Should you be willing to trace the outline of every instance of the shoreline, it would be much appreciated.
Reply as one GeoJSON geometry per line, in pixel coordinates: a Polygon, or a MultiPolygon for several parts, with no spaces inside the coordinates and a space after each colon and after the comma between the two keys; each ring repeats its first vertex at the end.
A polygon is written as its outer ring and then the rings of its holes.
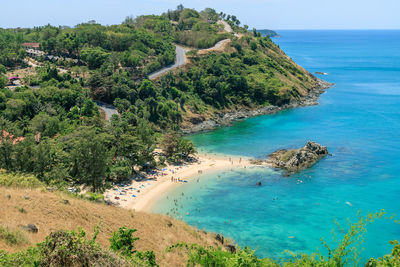
{"type": "MultiPolygon", "coordinates": [[[[198,153],[196,162],[183,164],[179,166],[173,165],[169,165],[161,170],[157,170],[155,173],[146,175],[146,178],[141,180],[131,180],[130,184],[115,185],[112,189],[107,190],[104,194],[105,200],[123,208],[144,212],[151,212],[152,208],[162,196],[183,183],[191,182],[196,176],[208,173],[229,169],[234,169],[251,167],[272,166],[266,165],[255,165],[250,163],[250,158],[237,156],[220,154],[198,153]]],[[[181,130],[185,134],[190,134],[214,130],[218,127],[231,125],[235,121],[242,120],[251,117],[262,115],[273,114],[285,110],[305,106],[318,105],[318,98],[327,89],[334,85],[316,77],[318,85],[310,91],[308,95],[299,100],[280,107],[274,106],[269,106],[251,110],[241,110],[232,112],[228,112],[215,119],[205,121],[195,125],[188,130],[181,130]]]]}
{"type": "Polygon", "coordinates": [[[250,158],[237,156],[205,154],[198,154],[198,161],[180,166],[169,165],[156,175],[149,175],[145,180],[139,181],[132,180],[130,184],[116,185],[111,189],[107,190],[104,194],[105,200],[111,202],[119,207],[144,212],[150,212],[159,199],[168,192],[184,183],[188,183],[193,182],[194,178],[197,176],[223,170],[255,167],[258,166],[250,163],[250,158]],[[176,180],[172,181],[172,177],[176,180]],[[181,181],[176,181],[178,178],[181,181]]]}
{"type": "Polygon", "coordinates": [[[257,117],[255,116],[274,114],[281,111],[301,107],[318,105],[318,97],[322,94],[328,89],[334,85],[333,83],[330,83],[316,77],[315,78],[318,84],[316,87],[311,89],[309,93],[298,101],[292,101],[291,103],[281,106],[274,106],[274,105],[253,109],[245,109],[216,114],[217,117],[212,119],[206,120],[199,123],[191,125],[189,128],[181,129],[181,131],[184,135],[188,135],[196,133],[206,132],[214,130],[219,127],[231,126],[233,122],[246,119],[252,117],[257,117]]]}

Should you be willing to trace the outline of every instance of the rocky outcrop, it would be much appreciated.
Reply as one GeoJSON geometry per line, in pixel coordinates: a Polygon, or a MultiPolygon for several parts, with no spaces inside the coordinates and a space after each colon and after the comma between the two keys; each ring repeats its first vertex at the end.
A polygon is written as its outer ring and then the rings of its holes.
{"type": "MultiPolygon", "coordinates": [[[[222,245],[224,245],[225,249],[230,252],[232,253],[236,253],[237,249],[235,245],[227,240],[226,240],[224,236],[220,234],[216,234],[215,237],[216,240],[222,245]]],[[[218,243],[215,244],[219,245],[218,243]]]]}
{"type": "Polygon", "coordinates": [[[236,253],[237,249],[235,245],[229,244],[224,246],[226,247],[225,248],[230,252],[233,254],[236,253]]]}
{"type": "Polygon", "coordinates": [[[25,226],[22,226],[22,229],[29,232],[36,233],[38,232],[38,229],[36,225],[33,224],[29,224],[25,226]]]}
{"type": "Polygon", "coordinates": [[[216,234],[215,239],[221,243],[222,244],[224,244],[224,236],[220,234],[216,234]]]}
{"type": "Polygon", "coordinates": [[[289,175],[296,172],[303,170],[312,166],[318,161],[329,154],[326,146],[322,146],[315,142],[308,141],[306,145],[302,148],[298,149],[287,150],[285,149],[279,150],[271,154],[267,160],[267,163],[269,163],[274,167],[283,169],[287,171],[289,175]]]}
{"type": "Polygon", "coordinates": [[[276,106],[272,105],[264,107],[253,109],[244,109],[228,112],[223,112],[216,114],[214,118],[207,120],[203,120],[200,118],[189,119],[189,124],[181,129],[183,134],[190,134],[194,133],[210,131],[222,126],[227,126],[232,125],[233,122],[251,117],[262,115],[273,114],[278,112],[284,110],[306,106],[317,105],[319,96],[327,89],[334,85],[319,79],[316,79],[317,83],[316,87],[310,90],[310,92],[299,100],[294,100],[290,103],[285,105],[280,106],[276,106]]]}

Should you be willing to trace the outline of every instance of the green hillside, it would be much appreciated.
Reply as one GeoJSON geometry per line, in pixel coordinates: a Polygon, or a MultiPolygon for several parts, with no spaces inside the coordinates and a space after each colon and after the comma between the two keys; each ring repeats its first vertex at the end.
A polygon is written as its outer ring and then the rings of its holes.
{"type": "Polygon", "coordinates": [[[236,17],[208,9],[200,12],[180,6],[175,10],[170,10],[159,16],[142,16],[134,19],[129,17],[119,25],[103,26],[93,21],[77,25],[73,28],[46,26],[29,29],[0,29],[0,67],[1,77],[0,82],[0,167],[8,170],[35,174],[42,182],[62,187],[70,185],[88,185],[95,191],[100,191],[110,183],[123,181],[131,174],[161,166],[166,162],[180,162],[188,160],[195,151],[192,143],[175,133],[184,127],[189,127],[193,123],[215,117],[221,112],[243,109],[254,109],[271,105],[281,106],[298,100],[307,95],[317,86],[315,78],[285,55],[268,37],[263,37],[257,32],[247,32],[247,26],[240,27],[240,21],[236,17]],[[173,62],[175,58],[175,47],[176,43],[187,46],[186,64],[154,80],[145,79],[147,74],[173,62]],[[110,124],[104,119],[104,115],[93,100],[98,100],[114,105],[119,114],[112,116],[110,124]],[[28,57],[29,51],[25,52],[22,45],[27,42],[39,42],[40,57],[28,57]],[[21,81],[24,86],[6,86],[7,80],[5,74],[9,77],[21,74],[21,81]],[[155,157],[154,150],[158,147],[167,149],[161,157],[155,157]],[[196,48],[211,47],[208,51],[196,48]],[[225,40],[213,47],[220,39],[225,40]]]}

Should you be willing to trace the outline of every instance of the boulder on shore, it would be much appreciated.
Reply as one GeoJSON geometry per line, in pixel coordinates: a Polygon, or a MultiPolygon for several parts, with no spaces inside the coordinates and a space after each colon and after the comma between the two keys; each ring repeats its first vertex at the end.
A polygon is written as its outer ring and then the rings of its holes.
{"type": "Polygon", "coordinates": [[[283,169],[287,171],[289,175],[305,169],[310,167],[318,161],[329,154],[326,146],[322,146],[315,142],[308,141],[306,145],[299,149],[294,149],[290,150],[282,149],[272,153],[267,160],[268,163],[272,164],[273,167],[283,169]]]}

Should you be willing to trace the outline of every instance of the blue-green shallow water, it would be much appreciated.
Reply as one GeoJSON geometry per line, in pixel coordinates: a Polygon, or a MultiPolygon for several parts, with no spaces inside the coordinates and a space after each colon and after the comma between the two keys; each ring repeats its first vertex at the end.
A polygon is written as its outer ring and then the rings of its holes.
{"type": "MultiPolygon", "coordinates": [[[[273,115],[261,116],[237,123],[232,127],[222,128],[209,133],[195,135],[190,137],[202,151],[263,158],[272,151],[282,148],[291,148],[303,146],[307,140],[314,140],[326,146],[333,155],[324,159],[310,169],[286,179],[278,172],[267,169],[246,169],[202,176],[199,183],[195,182],[184,185],[160,201],[153,211],[167,213],[174,207],[173,198],[178,199],[179,212],[188,223],[210,231],[220,232],[233,238],[240,245],[255,248],[260,257],[281,257],[284,250],[309,253],[319,248],[323,252],[319,237],[330,240],[334,217],[344,224],[346,218],[354,219],[357,211],[376,212],[383,208],[389,213],[400,214],[400,108],[400,31],[280,31],[282,37],[273,39],[287,54],[310,72],[321,71],[330,75],[320,77],[336,85],[320,97],[320,105],[286,111],[273,115]],[[254,186],[258,180],[262,181],[263,187],[254,186]]],[[[400,226],[388,221],[381,221],[368,228],[363,258],[380,256],[390,252],[389,240],[400,239],[400,226]]]]}

